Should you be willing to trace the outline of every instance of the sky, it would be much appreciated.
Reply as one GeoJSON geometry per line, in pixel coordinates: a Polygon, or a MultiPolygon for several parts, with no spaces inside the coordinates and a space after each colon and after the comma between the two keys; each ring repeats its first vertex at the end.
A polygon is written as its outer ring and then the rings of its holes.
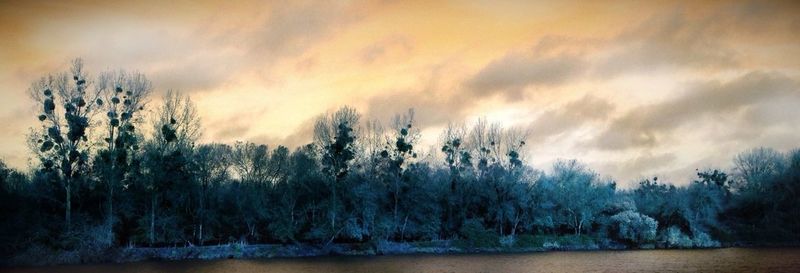
{"type": "Polygon", "coordinates": [[[186,93],[196,102],[204,128],[202,142],[250,141],[263,144],[295,146],[311,142],[313,119],[346,104],[357,108],[366,118],[389,122],[392,116],[413,107],[422,133],[421,145],[435,146],[444,127],[450,122],[470,124],[480,118],[528,131],[525,158],[533,167],[546,170],[557,159],[578,159],[624,187],[636,184],[639,178],[657,176],[675,184],[687,184],[698,168],[729,168],[735,154],[762,145],[784,151],[800,147],[800,13],[800,2],[778,1],[208,1],[33,1],[0,1],[0,158],[10,166],[24,169],[32,163],[24,137],[38,122],[27,90],[31,83],[42,76],[67,70],[70,60],[82,57],[90,73],[121,69],[145,73],[155,87],[149,110],[169,88],[186,93]]]}

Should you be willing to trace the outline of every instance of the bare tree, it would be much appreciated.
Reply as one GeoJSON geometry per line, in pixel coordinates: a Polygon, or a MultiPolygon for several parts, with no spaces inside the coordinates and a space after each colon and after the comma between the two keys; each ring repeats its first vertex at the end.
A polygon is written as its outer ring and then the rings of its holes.
{"type": "Polygon", "coordinates": [[[204,227],[206,222],[211,218],[206,212],[209,206],[209,192],[212,186],[222,183],[228,177],[231,164],[231,147],[224,144],[214,143],[199,146],[196,150],[194,158],[197,177],[200,184],[200,189],[198,201],[197,219],[197,241],[201,246],[205,240],[204,233],[204,227]]]}
{"type": "Polygon", "coordinates": [[[107,209],[106,224],[109,232],[113,232],[113,201],[114,191],[126,177],[127,167],[130,163],[138,147],[138,135],[135,129],[141,121],[140,113],[146,105],[148,96],[152,90],[151,82],[141,73],[130,73],[123,71],[102,73],[96,83],[102,98],[98,98],[95,103],[106,111],[107,121],[105,125],[107,134],[104,140],[107,146],[105,151],[100,153],[99,159],[103,161],[104,177],[107,188],[107,209]]]}
{"type": "Polygon", "coordinates": [[[785,168],[787,164],[787,160],[785,156],[774,149],[760,147],[741,153],[734,158],[734,172],[735,176],[734,185],[737,190],[748,190],[758,193],[763,193],[766,189],[769,178],[777,177],[785,168]]]}
{"type": "Polygon", "coordinates": [[[162,104],[157,110],[153,119],[154,130],[153,136],[146,144],[151,152],[148,153],[150,166],[149,172],[151,176],[147,187],[150,192],[149,239],[151,246],[155,240],[155,234],[156,210],[161,189],[160,184],[171,177],[163,177],[159,170],[165,162],[169,155],[182,154],[190,154],[201,133],[200,119],[195,106],[189,97],[170,90],[164,95],[162,104]]]}
{"type": "Polygon", "coordinates": [[[93,86],[83,69],[83,63],[81,59],[77,59],[72,62],[70,73],[62,73],[45,77],[33,83],[29,90],[31,97],[37,104],[42,111],[38,118],[41,122],[41,130],[30,136],[37,139],[38,148],[34,151],[40,160],[45,170],[56,172],[65,191],[65,229],[68,234],[71,230],[72,200],[72,184],[85,169],[88,163],[89,149],[86,132],[89,128],[93,114],[97,112],[99,108],[96,104],[102,91],[101,86],[93,86]]]}
{"type": "MultiPolygon", "coordinates": [[[[381,152],[381,156],[387,161],[389,174],[387,178],[391,185],[391,191],[393,198],[393,230],[400,232],[401,240],[404,236],[405,230],[405,223],[400,228],[400,201],[404,198],[402,189],[404,181],[403,177],[404,171],[411,162],[410,161],[417,158],[417,154],[413,149],[420,137],[420,130],[415,126],[413,126],[415,113],[413,109],[409,109],[406,114],[396,115],[393,122],[394,135],[387,136],[385,150],[381,152]]],[[[403,222],[407,223],[407,215],[403,222]]]]}
{"type": "Polygon", "coordinates": [[[162,151],[191,148],[200,137],[202,133],[200,121],[196,107],[189,96],[170,90],[164,95],[162,104],[154,117],[154,140],[160,147],[162,151]]]}
{"type": "Polygon", "coordinates": [[[268,181],[270,155],[268,145],[258,145],[254,143],[248,142],[237,141],[234,145],[231,156],[232,163],[235,173],[241,181],[252,183],[264,183],[268,181]]]}
{"type": "Polygon", "coordinates": [[[340,231],[336,229],[338,194],[338,185],[348,174],[350,167],[350,163],[355,157],[356,140],[358,133],[358,125],[360,118],[360,114],[353,108],[345,106],[333,113],[320,116],[315,123],[314,132],[314,141],[316,145],[321,151],[321,162],[323,167],[323,171],[328,177],[328,184],[331,197],[329,209],[330,225],[332,235],[330,241],[334,239],[340,231]]]}

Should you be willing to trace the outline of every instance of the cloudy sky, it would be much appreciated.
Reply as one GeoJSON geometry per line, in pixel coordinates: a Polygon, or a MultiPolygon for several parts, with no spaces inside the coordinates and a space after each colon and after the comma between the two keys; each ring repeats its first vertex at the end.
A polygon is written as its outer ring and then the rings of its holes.
{"type": "Polygon", "coordinates": [[[346,104],[354,106],[366,116],[382,120],[415,107],[425,145],[433,145],[448,122],[474,122],[478,117],[529,130],[527,160],[536,167],[545,169],[557,158],[576,158],[627,186],[640,177],[658,175],[678,184],[687,183],[695,168],[728,167],[734,154],[752,147],[767,146],[785,151],[800,145],[800,6],[797,2],[763,1],[587,1],[572,3],[565,1],[316,1],[233,1],[236,5],[222,1],[0,1],[0,157],[12,167],[27,168],[29,154],[24,141],[27,130],[38,123],[26,90],[32,81],[49,73],[64,71],[72,58],[82,57],[90,71],[121,69],[141,71],[153,81],[157,95],[171,88],[188,93],[197,104],[205,127],[203,142],[247,140],[261,143],[295,145],[310,142],[311,122],[317,115],[346,104]]]}

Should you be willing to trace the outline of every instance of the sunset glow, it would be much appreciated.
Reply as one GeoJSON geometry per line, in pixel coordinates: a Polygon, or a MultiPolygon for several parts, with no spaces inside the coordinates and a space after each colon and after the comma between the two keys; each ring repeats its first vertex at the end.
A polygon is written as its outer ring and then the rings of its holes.
{"type": "Polygon", "coordinates": [[[27,168],[31,156],[24,135],[38,123],[27,89],[33,81],[48,73],[67,70],[70,59],[81,57],[91,72],[120,69],[142,72],[152,80],[156,91],[150,103],[156,104],[160,95],[171,89],[188,93],[197,104],[204,129],[201,141],[231,143],[237,140],[294,147],[311,142],[314,117],[344,105],[354,106],[367,118],[389,122],[392,116],[414,107],[423,134],[421,145],[438,147],[439,133],[450,122],[473,122],[480,118],[529,131],[526,159],[533,167],[546,169],[558,158],[576,158],[625,187],[636,184],[638,178],[657,176],[683,184],[695,175],[694,170],[712,166],[728,167],[735,153],[762,145],[785,151],[798,145],[800,118],[800,5],[787,1],[590,1],[582,2],[492,1],[319,1],[257,1],[228,6],[225,2],[179,1],[86,1],[69,3],[58,1],[3,1],[0,5],[0,98],[0,158],[15,168],[27,168]]]}

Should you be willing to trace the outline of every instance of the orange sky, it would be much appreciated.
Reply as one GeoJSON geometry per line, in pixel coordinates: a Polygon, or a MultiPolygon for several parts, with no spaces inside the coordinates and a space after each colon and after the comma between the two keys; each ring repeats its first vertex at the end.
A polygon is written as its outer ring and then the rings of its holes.
{"type": "Polygon", "coordinates": [[[26,87],[40,76],[65,70],[70,59],[82,57],[92,72],[114,69],[136,70],[147,74],[156,88],[153,104],[167,88],[189,93],[199,107],[204,127],[203,142],[246,140],[270,144],[298,145],[310,141],[310,122],[319,114],[348,103],[367,116],[387,122],[392,115],[415,107],[423,133],[423,145],[433,145],[446,122],[471,122],[481,117],[530,130],[528,161],[542,169],[558,158],[576,158],[627,186],[642,176],[660,175],[684,184],[697,168],[716,166],[726,168],[736,152],[761,145],[784,150],[800,146],[800,106],[800,7],[790,2],[768,1],[588,1],[578,2],[556,1],[253,1],[216,2],[188,1],[0,1],[0,119],[0,157],[11,166],[25,168],[29,160],[24,136],[36,121],[26,87]]]}

